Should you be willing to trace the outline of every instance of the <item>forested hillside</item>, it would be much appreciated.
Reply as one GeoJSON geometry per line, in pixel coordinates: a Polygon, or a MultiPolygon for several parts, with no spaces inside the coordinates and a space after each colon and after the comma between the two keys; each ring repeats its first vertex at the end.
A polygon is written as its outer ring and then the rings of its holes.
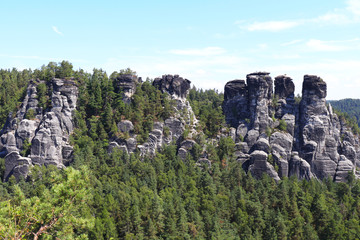
{"type": "MultiPolygon", "coordinates": [[[[327,101],[338,111],[338,115],[342,116],[342,117],[347,119],[352,125],[356,124],[360,127],[360,99],[344,99],[335,101],[337,100],[327,101]]],[[[359,129],[357,129],[357,132],[360,133],[359,129]]]]}
{"type": "MultiPolygon", "coordinates": [[[[128,102],[124,101],[124,91],[118,89],[116,79],[126,74],[136,76],[136,72],[130,69],[121,70],[110,75],[100,69],[94,69],[92,74],[81,70],[74,71],[70,62],[50,63],[38,70],[1,70],[1,92],[1,124],[5,123],[7,116],[19,108],[27,86],[31,79],[40,82],[38,98],[42,111],[52,108],[49,93],[52,89],[49,83],[53,77],[70,79],[76,83],[79,89],[77,108],[74,114],[74,130],[69,139],[73,148],[72,159],[66,168],[59,169],[51,165],[32,167],[26,178],[20,178],[18,183],[13,175],[8,181],[0,183],[0,237],[4,239],[236,239],[358,239],[360,235],[360,181],[349,173],[345,182],[335,184],[331,178],[303,180],[293,177],[284,177],[277,182],[265,174],[258,181],[250,173],[246,174],[235,155],[235,141],[230,137],[221,137],[223,132],[229,131],[222,109],[224,95],[214,90],[190,89],[187,98],[198,121],[196,128],[198,135],[193,135],[194,145],[183,160],[179,157],[176,143],[165,145],[153,155],[142,155],[140,151],[129,153],[116,148],[109,152],[110,141],[125,141],[134,135],[138,144],[146,143],[156,124],[177,114],[174,101],[154,86],[152,78],[137,83],[135,91],[128,102]],[[122,131],[117,123],[128,119],[134,124],[132,132],[122,131]],[[199,164],[198,160],[204,151],[209,164],[199,164]]],[[[5,160],[0,158],[0,177],[4,180],[5,160]]],[[[185,128],[181,138],[187,140],[191,129],[185,128]]],[[[164,136],[170,130],[163,127],[164,136]]],[[[29,146],[25,145],[24,150],[28,150],[29,146]]]]}

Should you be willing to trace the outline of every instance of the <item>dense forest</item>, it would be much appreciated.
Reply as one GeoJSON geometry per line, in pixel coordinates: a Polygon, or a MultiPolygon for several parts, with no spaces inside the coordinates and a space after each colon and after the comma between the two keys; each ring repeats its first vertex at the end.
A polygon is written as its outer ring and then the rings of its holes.
{"type": "MultiPolygon", "coordinates": [[[[101,69],[94,69],[92,74],[81,70],[74,71],[71,63],[64,61],[60,63],[52,63],[35,70],[0,70],[0,110],[0,123],[4,124],[8,115],[19,108],[27,85],[31,79],[50,81],[53,77],[74,78],[79,87],[79,102],[75,117],[76,128],[71,137],[71,142],[74,147],[74,158],[68,167],[62,169],[34,166],[28,177],[17,182],[13,176],[8,181],[0,183],[0,238],[5,239],[358,239],[360,235],[360,181],[349,175],[346,183],[334,183],[332,179],[301,181],[294,177],[284,178],[277,183],[265,174],[261,180],[254,179],[250,174],[246,174],[234,156],[234,141],[230,138],[222,138],[215,144],[205,142],[204,137],[215,137],[225,125],[221,106],[224,96],[215,90],[190,89],[188,99],[199,122],[198,127],[206,136],[195,137],[196,145],[183,161],[178,158],[175,145],[166,146],[154,156],[141,157],[138,152],[127,154],[118,150],[108,153],[109,138],[122,137],[116,123],[125,118],[132,121],[140,143],[145,141],[156,120],[165,119],[173,114],[172,101],[152,85],[152,80],[148,79],[138,86],[130,104],[123,103],[121,92],[116,93],[114,81],[119,74],[137,74],[129,68],[109,75],[101,69]],[[204,145],[212,167],[197,167],[195,163],[204,145]]],[[[50,106],[46,94],[48,85],[44,84],[38,101],[45,109],[50,106]]],[[[4,159],[0,159],[0,176],[3,180],[4,159]]]]}
{"type": "Polygon", "coordinates": [[[360,99],[342,99],[344,100],[340,100],[334,101],[336,100],[328,101],[331,105],[332,105],[339,117],[346,119],[351,126],[353,131],[359,134],[360,132],[360,128],[356,128],[360,126],[360,99]]]}

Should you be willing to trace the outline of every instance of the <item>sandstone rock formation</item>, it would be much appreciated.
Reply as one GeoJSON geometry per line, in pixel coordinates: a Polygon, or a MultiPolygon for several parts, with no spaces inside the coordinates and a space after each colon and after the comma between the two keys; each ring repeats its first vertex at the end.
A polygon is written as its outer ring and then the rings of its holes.
{"type": "Polygon", "coordinates": [[[17,179],[21,176],[26,177],[30,166],[33,165],[47,165],[51,164],[61,168],[72,158],[72,147],[68,144],[69,136],[74,128],[72,118],[76,105],[78,94],[78,89],[74,81],[61,79],[53,79],[49,84],[52,89],[51,102],[51,107],[44,113],[45,109],[38,108],[37,93],[36,86],[40,83],[32,82],[28,86],[26,96],[20,109],[17,113],[15,117],[10,119],[5,125],[1,133],[0,153],[2,157],[5,157],[5,180],[14,175],[17,179]],[[27,114],[31,111],[35,112],[34,119],[27,119],[27,114]],[[31,144],[31,147],[23,145],[27,142],[31,144]],[[19,154],[23,151],[23,155],[29,153],[26,157],[19,154]]]}
{"type": "Polygon", "coordinates": [[[329,177],[337,181],[344,181],[350,171],[355,173],[355,166],[359,165],[358,155],[359,149],[358,141],[332,111],[331,105],[327,105],[325,100],[327,87],[325,82],[319,77],[311,75],[304,75],[301,103],[296,105],[294,95],[295,85],[290,77],[282,75],[275,78],[275,94],[273,95],[273,83],[269,73],[259,72],[247,75],[246,83],[242,80],[234,80],[227,83],[225,87],[223,110],[228,124],[237,128],[236,135],[236,144],[247,150],[237,153],[238,159],[246,171],[250,171],[255,177],[260,177],[262,173],[266,173],[276,180],[280,177],[288,177],[294,175],[301,179],[309,179],[313,177],[321,179],[329,177]]]}
{"type": "MultiPolygon", "coordinates": [[[[186,127],[189,129],[189,139],[195,131],[194,128],[197,122],[196,118],[186,97],[190,88],[190,81],[182,78],[177,75],[164,75],[160,78],[156,78],[153,83],[154,86],[163,92],[167,93],[169,98],[174,102],[174,106],[175,114],[162,122],[154,122],[153,129],[149,134],[149,138],[142,145],[137,145],[136,136],[132,131],[133,127],[131,121],[125,120],[118,124],[118,129],[123,133],[127,132],[130,138],[125,140],[121,139],[117,139],[110,143],[108,152],[111,152],[115,148],[119,149],[128,153],[132,153],[139,149],[141,156],[150,155],[155,155],[156,151],[159,151],[165,144],[167,145],[174,141],[178,146],[178,154],[180,158],[185,159],[188,151],[193,147],[188,143],[193,140],[184,141],[183,134],[186,127]]],[[[134,85],[135,83],[131,84],[127,82],[127,85],[134,85]]],[[[137,81],[134,78],[133,81],[137,81]]]]}
{"type": "Polygon", "coordinates": [[[135,75],[129,74],[119,74],[117,75],[115,83],[116,83],[116,87],[115,91],[119,92],[121,91],[123,96],[123,100],[125,103],[129,103],[131,101],[131,97],[132,97],[136,90],[136,87],[139,82],[140,84],[142,80],[135,75]]]}

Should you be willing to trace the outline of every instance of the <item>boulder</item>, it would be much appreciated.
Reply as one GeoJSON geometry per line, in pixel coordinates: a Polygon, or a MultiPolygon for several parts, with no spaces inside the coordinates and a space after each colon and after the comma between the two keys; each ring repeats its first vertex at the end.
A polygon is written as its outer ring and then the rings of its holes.
{"type": "Polygon", "coordinates": [[[268,154],[270,153],[270,145],[268,140],[264,138],[259,138],[252,148],[254,152],[256,150],[262,151],[268,154]]]}
{"type": "Polygon", "coordinates": [[[5,156],[5,167],[4,180],[7,181],[10,176],[13,174],[18,181],[22,175],[25,179],[29,171],[30,166],[32,166],[31,159],[29,158],[20,156],[19,152],[15,151],[14,151],[5,156]]]}
{"type": "Polygon", "coordinates": [[[120,131],[125,133],[126,132],[128,133],[133,131],[134,129],[134,127],[131,121],[127,120],[123,120],[117,124],[117,126],[120,131]]]}
{"type": "Polygon", "coordinates": [[[188,152],[184,147],[183,149],[182,147],[178,149],[178,153],[177,154],[181,160],[186,160],[186,157],[188,152]]]}

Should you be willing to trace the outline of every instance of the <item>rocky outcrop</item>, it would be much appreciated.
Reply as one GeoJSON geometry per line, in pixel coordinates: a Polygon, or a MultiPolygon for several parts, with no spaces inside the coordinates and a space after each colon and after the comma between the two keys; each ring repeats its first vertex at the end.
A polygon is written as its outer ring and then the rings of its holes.
{"type": "MultiPolygon", "coordinates": [[[[235,80],[228,82],[225,86],[224,97],[223,110],[227,123],[236,128],[239,124],[240,120],[244,119],[248,119],[250,115],[248,107],[248,95],[247,86],[244,80],[235,80]]],[[[246,130],[247,132],[247,127],[243,124],[242,124],[246,130]]]]}
{"type": "Polygon", "coordinates": [[[135,75],[131,74],[118,74],[115,81],[115,91],[117,92],[121,92],[123,97],[123,101],[126,103],[130,103],[131,99],[131,98],[133,95],[135,93],[137,84],[142,82],[141,78],[139,78],[135,75]]]}
{"type": "Polygon", "coordinates": [[[69,144],[69,136],[72,132],[74,128],[72,117],[75,109],[78,95],[78,89],[74,81],[61,79],[53,79],[48,86],[52,89],[51,102],[51,107],[43,114],[44,110],[38,107],[36,85],[43,82],[31,82],[27,89],[27,94],[20,109],[14,118],[9,121],[4,127],[2,131],[0,149],[1,155],[5,157],[6,170],[5,175],[5,180],[14,175],[17,179],[21,176],[26,177],[29,169],[31,165],[47,165],[51,164],[61,168],[71,160],[72,156],[72,148],[69,144]],[[32,119],[27,119],[30,111],[33,111],[32,119]],[[27,156],[20,156],[21,152],[27,156]]]}
{"type": "Polygon", "coordinates": [[[163,92],[167,92],[171,95],[176,96],[182,98],[186,98],[188,91],[190,87],[190,80],[186,79],[184,79],[178,75],[164,75],[160,78],[155,78],[153,82],[153,85],[163,92]]]}
{"type": "Polygon", "coordinates": [[[262,172],[266,173],[275,179],[279,177],[288,177],[294,175],[301,179],[309,179],[313,177],[321,179],[329,177],[337,181],[343,181],[349,172],[355,172],[355,166],[360,165],[358,159],[359,147],[358,141],[332,111],[331,105],[326,105],[326,83],[319,77],[312,75],[304,75],[301,104],[296,104],[294,95],[295,85],[290,77],[282,75],[275,78],[275,92],[273,96],[273,83],[269,73],[262,72],[247,74],[246,85],[244,80],[235,80],[228,82],[225,86],[223,110],[226,121],[229,125],[237,128],[235,138],[236,146],[244,150],[236,150],[235,154],[245,170],[251,172],[255,177],[260,177],[262,172]],[[274,167],[270,169],[269,164],[274,167]]]}
{"type": "Polygon", "coordinates": [[[141,156],[149,155],[152,156],[164,146],[170,144],[174,141],[178,147],[178,154],[181,159],[185,159],[188,152],[193,147],[191,136],[196,132],[194,128],[198,122],[186,97],[190,88],[190,81],[186,79],[179,77],[179,75],[164,75],[160,78],[156,78],[153,82],[153,85],[161,91],[168,94],[169,100],[173,102],[174,111],[174,115],[166,119],[162,122],[154,122],[153,128],[149,135],[148,139],[143,143],[137,145],[136,136],[133,131],[133,126],[131,122],[127,120],[124,120],[118,123],[118,128],[122,133],[126,133],[127,138],[115,139],[109,146],[108,152],[112,152],[116,148],[127,153],[132,153],[138,150],[141,156]],[[184,139],[184,130],[188,130],[187,139],[184,139]]]}
{"type": "Polygon", "coordinates": [[[278,174],[275,170],[273,166],[267,161],[268,159],[268,154],[262,151],[257,150],[252,153],[251,152],[250,159],[251,163],[248,170],[254,177],[259,178],[264,174],[268,174],[269,176],[277,181],[280,180],[278,174]]]}
{"type": "Polygon", "coordinates": [[[337,127],[336,120],[330,113],[326,104],[326,84],[320,77],[309,75],[305,75],[304,78],[302,94],[302,100],[300,104],[300,134],[301,147],[300,156],[310,164],[313,174],[319,178],[329,177],[334,178],[339,159],[338,146],[340,143],[340,131],[337,127]]]}

